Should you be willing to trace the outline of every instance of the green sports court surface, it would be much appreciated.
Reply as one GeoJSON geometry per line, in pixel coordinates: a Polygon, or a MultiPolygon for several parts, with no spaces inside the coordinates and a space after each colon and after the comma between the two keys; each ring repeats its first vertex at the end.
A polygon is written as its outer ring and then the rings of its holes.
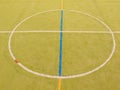
{"type": "Polygon", "coordinates": [[[120,90],[120,11],[119,13],[120,5],[120,0],[0,0],[0,90],[120,90]]]}

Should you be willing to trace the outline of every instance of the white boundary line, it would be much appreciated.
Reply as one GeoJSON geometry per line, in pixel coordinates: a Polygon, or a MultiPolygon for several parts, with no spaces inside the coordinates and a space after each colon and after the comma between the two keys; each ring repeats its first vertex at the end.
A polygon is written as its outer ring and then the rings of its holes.
{"type": "MultiPolygon", "coordinates": [[[[22,31],[16,31],[13,33],[59,33],[61,31],[50,30],[30,30],[26,31],[28,30],[24,31],[20,30],[22,31]]],[[[108,31],[77,31],[79,30],[75,31],[70,30],[72,31],[68,30],[70,31],[65,30],[67,31],[62,31],[64,33],[96,33],[97,35],[97,33],[110,34],[110,32],[108,31]]],[[[7,33],[11,33],[11,31],[0,31],[0,34],[4,33],[2,34],[7,33]]],[[[120,31],[115,31],[112,33],[116,34],[120,34],[120,31]]]]}
{"type": "MultiPolygon", "coordinates": [[[[97,71],[105,66],[111,59],[115,51],[116,45],[115,37],[114,34],[109,26],[100,19],[94,16],[80,11],[74,10],[66,10],[73,13],[77,13],[82,14],[91,18],[99,22],[105,27],[107,28],[110,33],[112,38],[113,44],[112,50],[109,56],[105,61],[106,62],[104,62],[100,65],[92,70],[91,70],[87,72],[81,73],[76,75],[62,76],[58,76],[46,74],[36,72],[24,66],[22,63],[18,62],[17,64],[21,67],[26,71],[36,75],[45,77],[50,78],[54,78],[58,79],[56,78],[66,79],[73,78],[82,77],[88,75],[97,71]]],[[[42,12],[39,12],[28,17],[24,19],[14,27],[15,28],[11,31],[8,42],[8,46],[9,52],[14,62],[15,60],[16,62],[16,58],[13,53],[11,47],[11,43],[12,37],[17,28],[23,23],[27,20],[31,18],[40,14],[47,13],[48,12],[61,11],[58,9],[56,10],[50,10],[42,12]]]]}

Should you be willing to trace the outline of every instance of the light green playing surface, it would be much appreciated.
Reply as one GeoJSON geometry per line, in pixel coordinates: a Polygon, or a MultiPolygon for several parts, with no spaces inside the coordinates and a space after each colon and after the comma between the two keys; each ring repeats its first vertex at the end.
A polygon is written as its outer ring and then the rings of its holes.
{"type": "MultiPolygon", "coordinates": [[[[11,43],[11,48],[13,52],[15,57],[23,64],[27,67],[34,71],[45,74],[54,75],[58,76],[59,54],[59,46],[60,34],[59,30],[60,18],[60,11],[58,10],[60,7],[60,1],[58,0],[0,0],[0,90],[58,90],[58,79],[53,79],[37,76],[28,72],[27,72],[17,65],[12,59],[8,50],[8,41],[10,33],[16,25],[26,18],[36,13],[46,11],[45,13],[42,13],[27,20],[17,28],[15,33],[13,35],[11,43]],[[56,11],[48,11],[50,10],[54,10],[56,11]]],[[[84,73],[94,69],[99,66],[106,61],[112,52],[113,42],[111,35],[108,29],[99,22],[89,17],[79,13],[71,12],[68,10],[73,10],[85,12],[98,18],[105,22],[112,30],[115,36],[116,46],[115,52],[112,57],[110,61],[103,67],[99,70],[89,75],[82,77],[75,78],[62,80],[62,90],[120,90],[120,83],[119,85],[120,77],[120,28],[119,29],[120,21],[120,11],[119,13],[120,5],[120,1],[116,0],[90,0],[92,1],[86,0],[64,0],[64,6],[65,12],[64,10],[63,45],[63,70],[62,72],[64,76],[74,75],[84,73]]]]}

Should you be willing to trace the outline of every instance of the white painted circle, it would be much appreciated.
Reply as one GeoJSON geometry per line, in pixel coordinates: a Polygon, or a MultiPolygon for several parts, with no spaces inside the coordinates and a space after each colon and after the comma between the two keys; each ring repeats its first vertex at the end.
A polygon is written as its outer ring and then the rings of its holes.
{"type": "MultiPolygon", "coordinates": [[[[94,69],[87,72],[74,75],[64,76],[58,76],[46,74],[40,73],[33,71],[30,69],[26,67],[21,63],[19,62],[20,63],[16,63],[26,71],[39,76],[50,78],[54,78],[59,79],[59,78],[64,79],[75,78],[84,76],[88,75],[97,71],[103,67],[109,62],[113,55],[115,51],[116,45],[115,37],[113,32],[109,26],[100,19],[87,13],[81,12],[82,11],[72,10],[68,10],[66,11],[77,13],[79,13],[89,17],[101,23],[102,25],[108,29],[112,37],[113,43],[112,51],[109,56],[104,63],[103,63],[94,69]]],[[[31,18],[40,14],[46,13],[49,12],[60,11],[60,9],[56,9],[58,10],[51,10],[40,12],[39,12],[28,17],[24,19],[14,27],[15,28],[11,31],[8,42],[8,46],[9,52],[13,60],[15,61],[16,59],[12,51],[11,46],[11,40],[14,33],[19,26],[26,21],[31,18]]]]}

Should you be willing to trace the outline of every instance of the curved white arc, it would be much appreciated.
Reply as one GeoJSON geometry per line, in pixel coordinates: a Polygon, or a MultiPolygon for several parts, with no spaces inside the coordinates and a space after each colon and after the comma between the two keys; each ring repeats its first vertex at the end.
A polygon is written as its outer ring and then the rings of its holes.
{"type": "MultiPolygon", "coordinates": [[[[114,34],[111,29],[108,25],[98,18],[89,14],[81,12],[81,11],[72,10],[68,10],[66,11],[73,12],[74,12],[82,14],[92,18],[93,19],[97,20],[98,21],[106,27],[109,31],[112,37],[113,43],[112,51],[111,52],[109,56],[105,62],[96,68],[87,72],[75,75],[63,76],[57,76],[45,74],[40,73],[33,71],[30,69],[29,69],[22,64],[21,63],[17,63],[18,65],[28,72],[29,72],[36,75],[50,78],[54,78],[59,79],[57,78],[66,79],[73,78],[85,76],[90,74],[100,69],[108,63],[112,57],[113,53],[114,54],[116,46],[116,43],[114,34]]],[[[57,11],[61,10],[59,9],[55,10],[50,10],[42,12],[37,13],[30,16],[26,18],[16,25],[15,27],[10,34],[8,43],[8,47],[10,54],[13,59],[13,60],[17,60],[16,59],[12,52],[11,47],[11,41],[13,34],[18,27],[27,20],[33,17],[34,16],[44,13],[56,11],[57,11]]]]}
{"type": "Polygon", "coordinates": [[[19,63],[17,64],[25,70],[25,71],[29,72],[38,76],[41,76],[49,78],[59,78],[59,76],[54,76],[46,74],[39,73],[32,70],[24,66],[23,64],[19,63]]]}
{"type": "Polygon", "coordinates": [[[88,75],[100,69],[109,62],[113,55],[115,51],[116,45],[115,37],[114,34],[109,26],[101,20],[93,16],[86,13],[80,12],[81,11],[72,10],[68,10],[71,12],[75,12],[83,14],[88,16],[98,21],[104,25],[110,32],[112,36],[113,42],[113,46],[112,51],[107,60],[102,64],[96,68],[88,72],[82,73],[83,74],[79,74],[72,76],[68,76],[68,78],[74,78],[88,75]]]}
{"type": "Polygon", "coordinates": [[[44,13],[50,12],[59,11],[61,9],[57,9],[55,10],[51,10],[40,12],[39,12],[28,17],[24,19],[14,27],[10,34],[8,42],[8,46],[10,54],[13,59],[13,60],[17,60],[16,59],[12,52],[11,45],[11,41],[13,34],[18,27],[27,20],[37,15],[44,13]]]}

